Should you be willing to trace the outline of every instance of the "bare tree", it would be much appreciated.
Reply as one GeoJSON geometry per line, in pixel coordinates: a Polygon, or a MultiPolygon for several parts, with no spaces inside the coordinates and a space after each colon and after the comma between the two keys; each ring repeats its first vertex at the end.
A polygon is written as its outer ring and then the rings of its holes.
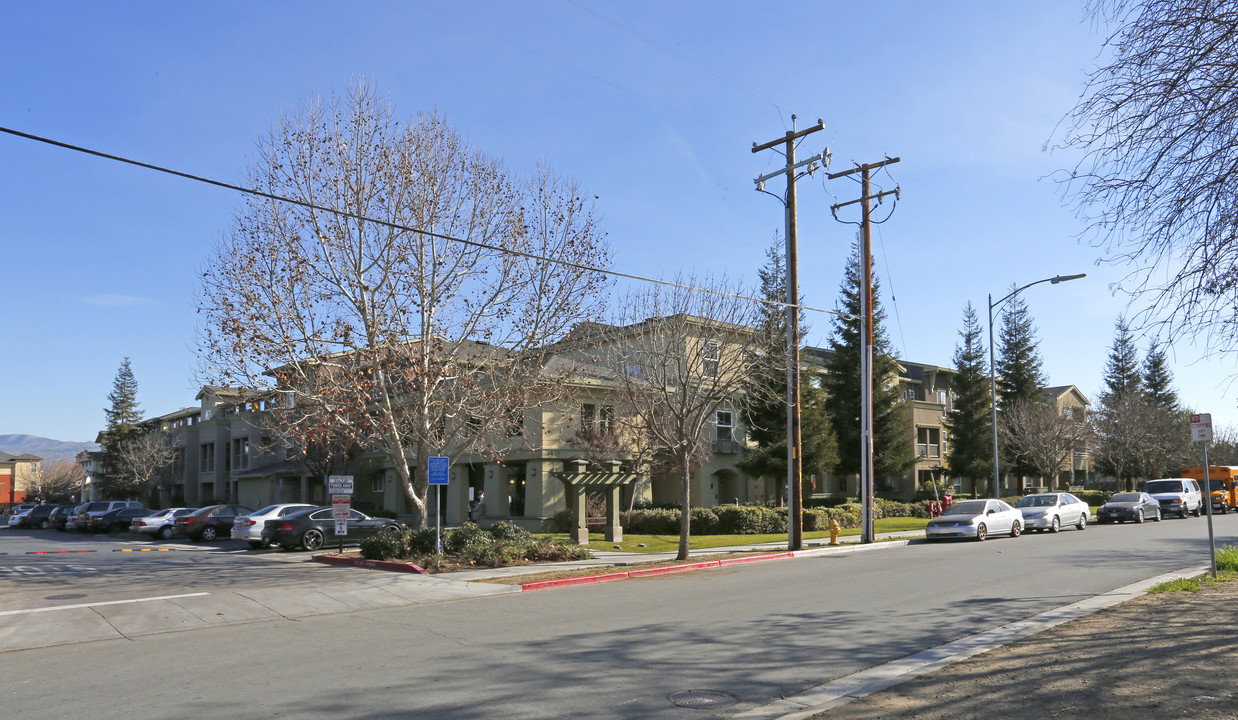
{"type": "Polygon", "coordinates": [[[1126,393],[1121,395],[1106,396],[1089,419],[1094,432],[1091,453],[1101,472],[1114,476],[1126,490],[1134,490],[1136,480],[1175,476],[1184,468],[1193,464],[1188,417],[1176,409],[1159,407],[1142,393],[1126,393]]]}
{"type": "Polygon", "coordinates": [[[1048,402],[1017,400],[1007,401],[999,420],[998,432],[1004,446],[1009,454],[1033,470],[1042,478],[1048,478],[1050,488],[1056,487],[1060,469],[1085,443],[1089,429],[1080,409],[1070,408],[1068,412],[1059,412],[1056,406],[1048,402]]]}
{"type": "Polygon", "coordinates": [[[143,494],[158,492],[164,495],[170,494],[172,487],[171,473],[166,472],[176,459],[177,451],[175,438],[169,431],[149,430],[131,437],[119,448],[115,463],[115,469],[109,480],[114,490],[126,495],[143,494]]]}
{"type": "Polygon", "coordinates": [[[38,471],[26,481],[24,489],[28,498],[38,498],[44,501],[66,500],[80,493],[83,474],[81,465],[72,460],[59,460],[55,461],[40,463],[38,471]]]}
{"type": "Polygon", "coordinates": [[[733,417],[741,417],[746,391],[761,381],[762,374],[783,360],[761,352],[770,345],[759,336],[758,304],[733,297],[739,289],[725,281],[705,281],[704,287],[718,292],[700,292],[683,287],[703,285],[694,278],[677,278],[675,286],[657,285],[631,293],[618,305],[618,323],[594,336],[596,358],[615,371],[626,418],[636,432],[647,433],[659,453],[670,459],[680,480],[682,513],[678,559],[688,559],[689,550],[692,475],[711,451],[714,438],[709,433],[718,411],[733,411],[733,417]]]}
{"type": "Polygon", "coordinates": [[[1109,261],[1133,266],[1122,288],[1152,301],[1143,320],[1160,320],[1172,336],[1203,335],[1215,349],[1232,348],[1238,339],[1238,228],[1238,18],[1238,6],[1223,0],[1091,0],[1088,4],[1092,17],[1117,28],[1105,39],[1100,66],[1093,70],[1074,109],[1064,118],[1060,145],[1083,153],[1082,159],[1062,178],[1065,196],[1075,202],[1081,217],[1090,223],[1093,244],[1110,252],[1109,261]]]}
{"type": "Polygon", "coordinates": [[[576,185],[543,168],[527,181],[515,181],[499,162],[475,150],[437,114],[421,115],[403,124],[369,84],[359,80],[343,98],[318,99],[285,116],[260,146],[250,182],[265,192],[294,199],[301,204],[250,198],[238,212],[234,229],[206,264],[202,279],[200,355],[207,377],[226,385],[284,393],[283,408],[311,408],[286,415],[286,432],[303,448],[337,442],[380,450],[401,480],[416,528],[426,524],[427,457],[490,452],[505,439],[498,426],[524,408],[552,400],[564,385],[543,371],[549,346],[578,322],[596,316],[604,276],[581,267],[606,265],[608,251],[593,214],[576,185]]]}

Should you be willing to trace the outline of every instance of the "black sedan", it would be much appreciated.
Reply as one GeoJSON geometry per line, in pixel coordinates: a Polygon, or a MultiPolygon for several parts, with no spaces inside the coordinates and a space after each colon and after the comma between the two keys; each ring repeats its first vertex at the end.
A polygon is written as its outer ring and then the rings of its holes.
{"type": "Polygon", "coordinates": [[[128,531],[131,522],[134,518],[148,515],[151,511],[143,507],[119,508],[91,518],[88,531],[95,533],[105,533],[114,534],[128,531]]]}
{"type": "Polygon", "coordinates": [[[53,511],[60,506],[52,504],[42,504],[30,510],[27,514],[23,516],[19,524],[20,528],[39,528],[46,529],[50,524],[49,518],[53,511]]]}
{"type": "MultiPolygon", "coordinates": [[[[326,546],[340,543],[340,536],[335,533],[336,526],[332,507],[325,506],[308,509],[279,518],[266,521],[262,534],[263,540],[280,546],[286,550],[293,550],[299,547],[315,552],[326,546]]],[[[347,532],[343,537],[344,543],[357,544],[362,540],[382,532],[402,532],[405,526],[393,519],[369,516],[350,508],[347,524],[347,532]]]]}
{"type": "Polygon", "coordinates": [[[254,510],[240,505],[212,505],[198,510],[188,515],[176,518],[173,531],[174,535],[183,536],[195,542],[204,541],[210,542],[220,538],[230,538],[231,528],[236,517],[251,514],[254,510]]]}
{"type": "Polygon", "coordinates": [[[1161,521],[1161,509],[1158,501],[1146,492],[1122,492],[1114,495],[1096,511],[1097,523],[1120,522],[1131,521],[1141,524],[1146,519],[1161,521]]]}

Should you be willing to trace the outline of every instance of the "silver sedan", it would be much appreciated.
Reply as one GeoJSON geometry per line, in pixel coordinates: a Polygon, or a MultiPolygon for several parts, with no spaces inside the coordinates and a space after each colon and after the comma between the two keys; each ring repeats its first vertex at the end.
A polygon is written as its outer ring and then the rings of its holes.
{"type": "Polygon", "coordinates": [[[974,538],[980,542],[994,534],[1008,534],[1012,537],[1017,537],[1021,532],[1023,526],[1021,513],[1003,501],[995,499],[979,499],[956,502],[940,516],[929,521],[926,527],[926,539],[931,540],[953,538],[974,538]]]}
{"type": "Polygon", "coordinates": [[[1043,531],[1058,532],[1062,526],[1073,526],[1080,530],[1086,529],[1090,514],[1090,508],[1086,503],[1069,493],[1046,493],[1025,496],[1016,505],[1022,514],[1025,529],[1043,531]]]}

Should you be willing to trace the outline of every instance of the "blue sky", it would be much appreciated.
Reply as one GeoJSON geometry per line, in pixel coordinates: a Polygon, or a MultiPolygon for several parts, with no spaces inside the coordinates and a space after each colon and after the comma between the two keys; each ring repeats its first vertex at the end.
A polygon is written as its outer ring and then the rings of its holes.
{"type": "MultiPolygon", "coordinates": [[[[365,75],[375,80],[403,116],[436,108],[477,146],[522,172],[545,160],[595,194],[619,271],[656,276],[683,270],[752,279],[784,217],[780,203],[753,190],[753,178],[782,164],[774,153],[751,154],[752,144],[782,136],[796,112],[801,129],[823,118],[827,127],[800,145],[801,158],[829,146],[835,171],[890,155],[902,157],[879,182],[902,187],[902,198],[873,238],[889,336],[901,358],[949,366],[967,301],[985,318],[987,297],[1053,275],[1087,272],[1087,279],[1025,290],[1050,384],[1074,384],[1095,398],[1117,318],[1129,301],[1110,287],[1131,269],[1095,264],[1101,253],[1075,239],[1082,228],[1049,175],[1073,158],[1043,150],[1096,58],[1103,37],[1084,16],[1081,0],[869,3],[544,0],[515,2],[9,3],[0,30],[0,125],[229,182],[240,182],[257,138],[285,109],[365,75]]],[[[148,417],[194,404],[195,280],[208,249],[225,233],[240,199],[235,193],[0,134],[6,347],[1,360],[0,434],[26,433],[66,440],[91,440],[103,425],[107,394],[122,358],[130,357],[148,417]]],[[[833,308],[855,228],[832,219],[828,205],[859,196],[855,183],[816,176],[798,183],[801,285],[809,306],[833,308]]],[[[1186,404],[1228,426],[1238,422],[1233,357],[1208,357],[1203,349],[1179,338],[1170,350],[1177,388],[1186,404]]],[[[829,316],[813,315],[809,343],[825,344],[830,330],[829,316]]]]}

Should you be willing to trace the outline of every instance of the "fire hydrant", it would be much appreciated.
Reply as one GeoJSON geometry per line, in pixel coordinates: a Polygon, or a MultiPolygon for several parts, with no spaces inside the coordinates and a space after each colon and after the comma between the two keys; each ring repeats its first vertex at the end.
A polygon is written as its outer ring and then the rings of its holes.
{"type": "Polygon", "coordinates": [[[841,529],[836,519],[831,519],[829,525],[830,545],[834,546],[839,544],[838,541],[839,534],[841,529]]]}

